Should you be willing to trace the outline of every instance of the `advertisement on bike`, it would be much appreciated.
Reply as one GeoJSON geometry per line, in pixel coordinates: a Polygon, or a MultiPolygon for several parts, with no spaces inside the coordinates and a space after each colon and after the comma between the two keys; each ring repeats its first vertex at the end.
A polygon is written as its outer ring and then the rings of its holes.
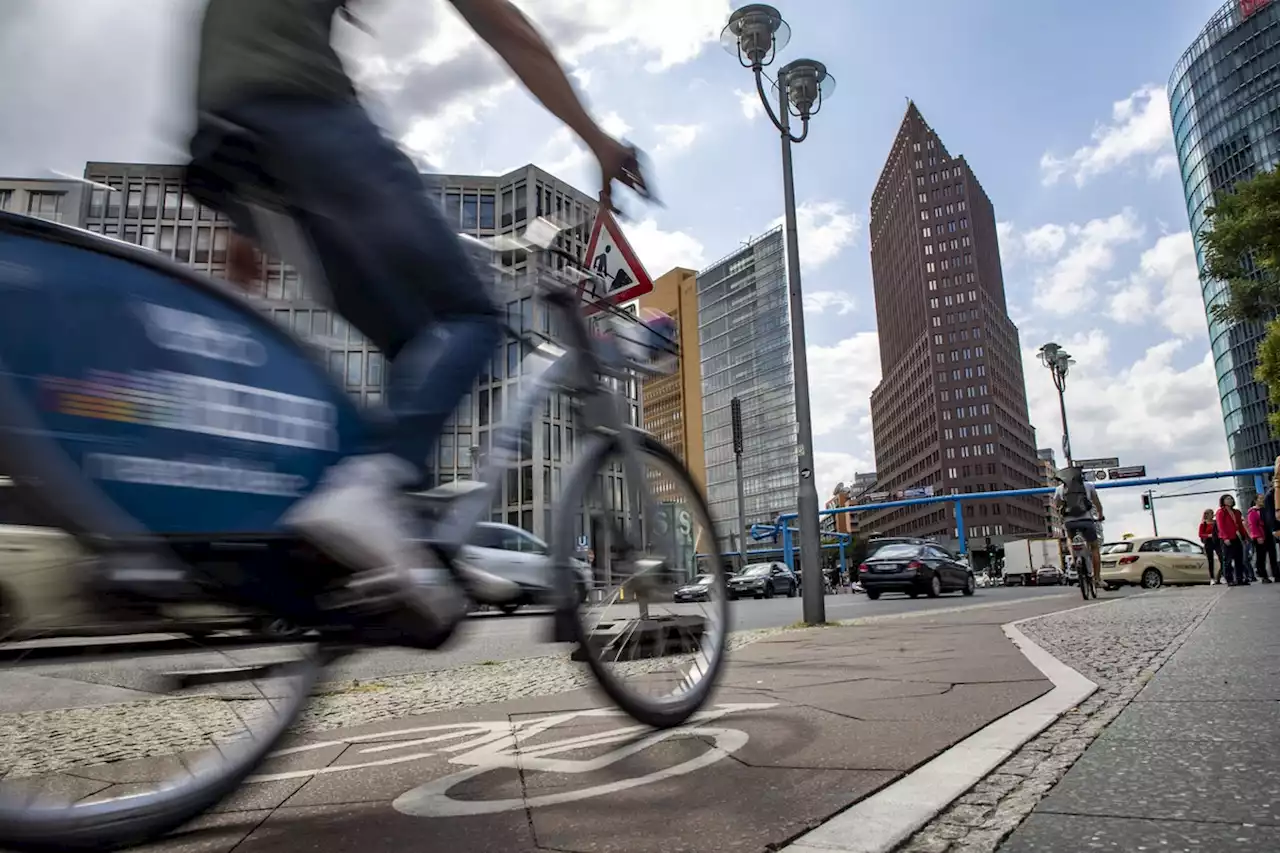
{"type": "Polygon", "coordinates": [[[150,529],[161,533],[272,532],[285,509],[313,486],[322,471],[360,438],[363,426],[353,405],[306,350],[245,301],[217,290],[215,285],[163,267],[50,240],[6,236],[6,258],[38,274],[24,287],[6,292],[6,312],[0,319],[0,359],[47,434],[108,497],[150,529]]]}

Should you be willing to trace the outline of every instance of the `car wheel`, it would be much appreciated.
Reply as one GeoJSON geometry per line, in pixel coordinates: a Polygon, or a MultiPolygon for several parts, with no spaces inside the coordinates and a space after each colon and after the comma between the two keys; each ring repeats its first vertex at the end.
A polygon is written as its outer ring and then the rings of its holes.
{"type": "Polygon", "coordinates": [[[909,591],[908,590],[907,594],[909,598],[914,599],[918,598],[920,594],[919,591],[913,589],[909,591]]]}
{"type": "Polygon", "coordinates": [[[1145,589],[1156,589],[1162,586],[1163,582],[1162,574],[1156,568],[1149,568],[1143,572],[1141,580],[1141,586],[1145,589]]]}
{"type": "Polygon", "coordinates": [[[865,594],[869,600],[878,600],[881,595],[880,591],[876,590],[866,590],[865,594]]]}
{"type": "Polygon", "coordinates": [[[962,591],[964,596],[973,596],[976,591],[976,581],[973,575],[968,575],[962,591]]]}
{"type": "Polygon", "coordinates": [[[523,606],[522,602],[510,602],[499,606],[498,608],[503,615],[509,616],[514,614],[523,606]]]}
{"type": "Polygon", "coordinates": [[[933,598],[939,597],[942,593],[942,586],[940,578],[936,573],[929,579],[929,586],[927,592],[928,597],[933,598]]]}
{"type": "Polygon", "coordinates": [[[798,590],[797,585],[791,584],[788,589],[787,596],[789,598],[794,598],[798,594],[798,590]]]}
{"type": "Polygon", "coordinates": [[[771,583],[766,586],[762,597],[766,599],[770,599],[774,597],[774,588],[771,583]]]}

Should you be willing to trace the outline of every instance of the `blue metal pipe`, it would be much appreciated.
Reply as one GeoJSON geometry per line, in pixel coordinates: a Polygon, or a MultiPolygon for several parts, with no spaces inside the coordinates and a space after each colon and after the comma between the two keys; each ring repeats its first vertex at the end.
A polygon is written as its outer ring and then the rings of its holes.
{"type": "MultiPolygon", "coordinates": [[[[832,515],[946,502],[957,502],[1005,497],[1016,497],[1049,494],[1056,490],[1052,487],[1036,487],[1038,488],[936,496],[820,510],[819,515],[832,515]]],[[[1271,473],[1272,468],[1253,468],[1233,471],[1104,482],[1094,484],[1097,489],[1106,489],[1136,487],[1265,474],[1271,473]]],[[[798,517],[797,513],[788,513],[778,516],[778,525],[798,517]]]]}

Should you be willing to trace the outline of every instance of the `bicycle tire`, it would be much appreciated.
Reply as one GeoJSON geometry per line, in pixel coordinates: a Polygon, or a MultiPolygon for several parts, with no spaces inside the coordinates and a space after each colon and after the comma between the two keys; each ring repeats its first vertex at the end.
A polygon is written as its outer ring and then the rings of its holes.
{"type": "MultiPolygon", "coordinates": [[[[685,722],[705,704],[714,689],[727,657],[729,614],[726,564],[722,559],[715,559],[709,567],[718,596],[711,596],[719,602],[719,616],[726,630],[714,659],[702,662],[703,677],[697,684],[679,697],[655,701],[640,698],[618,681],[597,656],[591,653],[588,632],[579,609],[574,608],[568,621],[573,625],[574,641],[584,652],[583,657],[602,690],[622,710],[638,722],[660,729],[675,727],[685,722]]],[[[554,564],[560,572],[571,564],[570,543],[575,541],[576,512],[583,505],[597,474],[610,457],[621,451],[619,438],[598,437],[585,444],[557,502],[560,508],[553,530],[552,551],[554,564]]],[[[652,457],[677,478],[691,500],[697,504],[692,508],[708,521],[712,519],[704,494],[682,461],[668,448],[651,435],[644,433],[635,435],[639,455],[652,457]]],[[[712,540],[700,550],[714,554],[724,553],[713,525],[707,525],[703,534],[712,540]]],[[[566,614],[562,596],[558,608],[566,614]]]]}
{"type": "MultiPolygon", "coordinates": [[[[218,774],[198,772],[194,767],[186,782],[151,793],[86,804],[68,806],[25,802],[18,804],[0,799],[0,848],[15,853],[67,853],[71,851],[117,851],[157,840],[212,808],[240,787],[244,780],[266,759],[280,739],[287,733],[309,701],[311,693],[325,664],[325,657],[319,651],[299,662],[297,698],[280,704],[272,726],[226,763],[218,774]]],[[[222,755],[238,750],[228,749],[222,755]]]]}

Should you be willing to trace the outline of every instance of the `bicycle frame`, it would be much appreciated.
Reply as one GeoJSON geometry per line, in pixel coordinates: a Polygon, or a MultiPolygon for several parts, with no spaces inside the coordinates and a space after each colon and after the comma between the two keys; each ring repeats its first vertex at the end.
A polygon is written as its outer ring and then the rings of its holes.
{"type": "MultiPolygon", "coordinates": [[[[450,555],[467,543],[475,526],[489,516],[495,495],[507,470],[520,464],[520,453],[525,429],[536,420],[538,409],[551,394],[562,389],[577,400],[582,419],[580,434],[619,444],[622,451],[624,476],[629,483],[644,484],[644,472],[638,459],[636,438],[643,431],[625,421],[623,405],[603,387],[600,376],[618,374],[606,364],[582,314],[578,294],[565,288],[543,285],[543,302],[564,320],[565,346],[542,341],[521,362],[521,378],[526,382],[515,404],[492,434],[493,450],[483,460],[472,488],[454,497],[432,532],[431,543],[450,555]]],[[[640,488],[640,518],[656,518],[656,506],[648,489],[640,488]]],[[[568,592],[565,572],[556,572],[561,593],[568,592]]],[[[441,488],[429,491],[428,496],[443,496],[441,488]]],[[[644,525],[637,523],[639,535],[644,536],[644,525]]]]}

